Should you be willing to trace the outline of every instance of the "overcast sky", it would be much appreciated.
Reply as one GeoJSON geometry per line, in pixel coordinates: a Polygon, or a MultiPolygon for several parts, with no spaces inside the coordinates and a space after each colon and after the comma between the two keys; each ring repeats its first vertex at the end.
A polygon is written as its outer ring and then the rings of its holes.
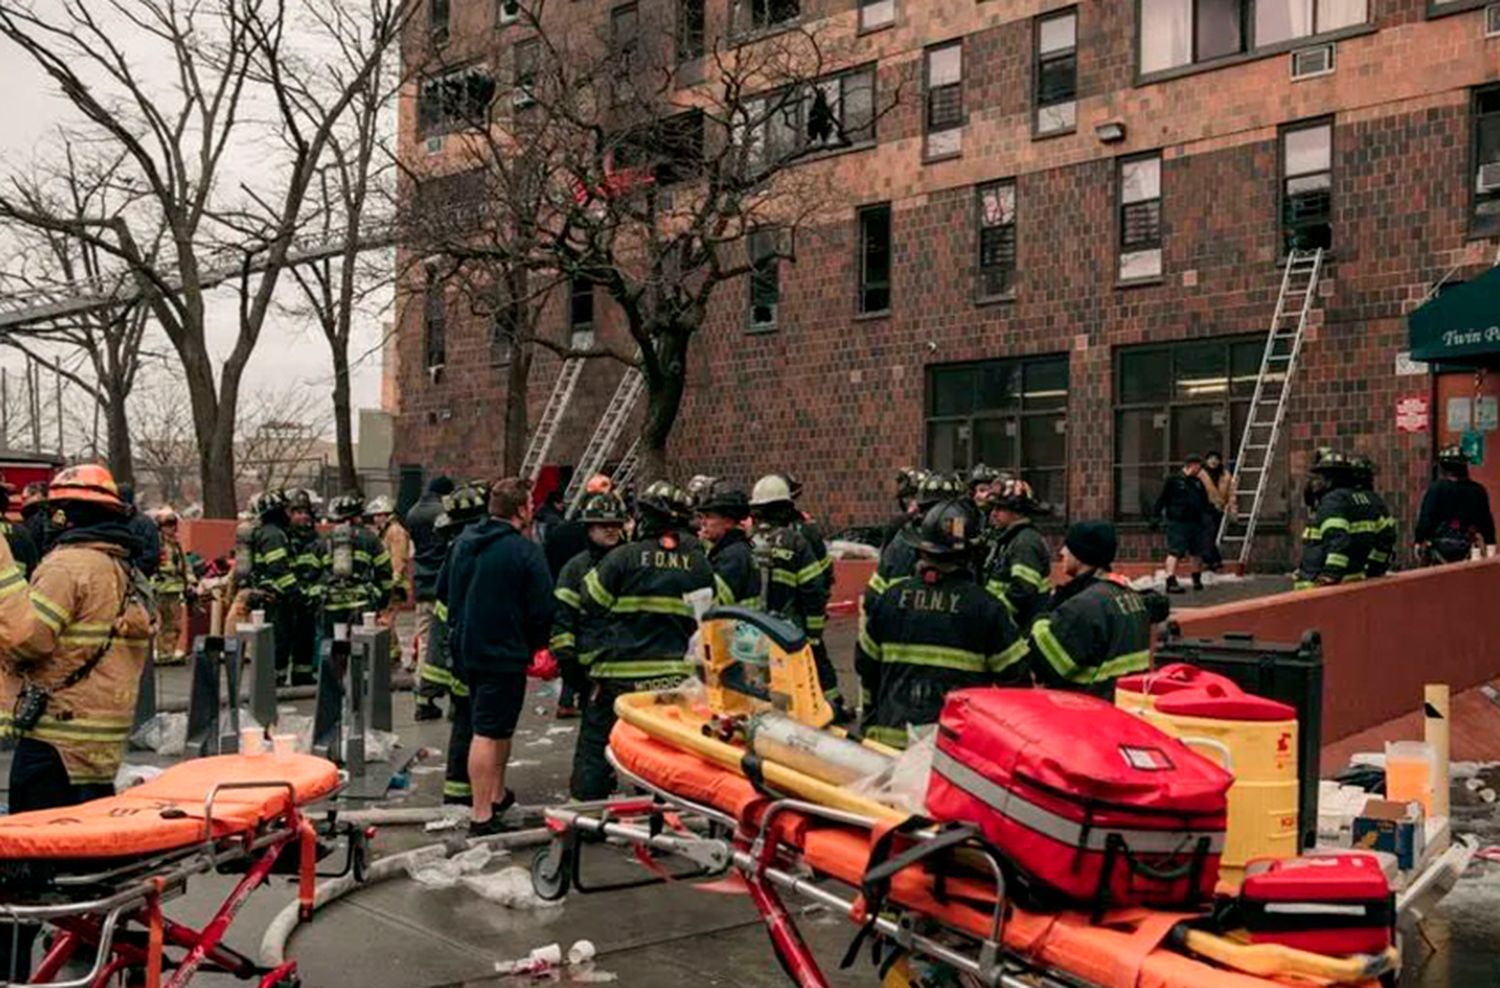
{"type": "MultiPolygon", "coordinates": [[[[49,79],[7,42],[0,41],[0,158],[0,173],[23,167],[46,150],[46,143],[59,124],[73,119],[68,103],[58,95],[49,79]]],[[[302,385],[326,393],[332,389],[328,346],[315,324],[302,324],[296,319],[272,317],[247,368],[243,394],[248,396],[261,389],[280,394],[289,386],[302,385]]],[[[379,406],[380,388],[379,327],[373,319],[357,327],[350,354],[357,356],[370,352],[355,367],[352,385],[356,430],[358,426],[357,408],[379,406]]],[[[209,344],[221,359],[233,344],[235,333],[235,294],[227,287],[214,290],[217,317],[210,320],[209,344]]],[[[17,368],[24,362],[12,352],[0,348],[0,364],[17,368]]],[[[294,300],[297,290],[284,275],[278,288],[288,303],[294,300]]],[[[236,166],[252,171],[255,163],[243,156],[236,166]]],[[[153,346],[167,350],[165,337],[158,337],[153,346]]]]}

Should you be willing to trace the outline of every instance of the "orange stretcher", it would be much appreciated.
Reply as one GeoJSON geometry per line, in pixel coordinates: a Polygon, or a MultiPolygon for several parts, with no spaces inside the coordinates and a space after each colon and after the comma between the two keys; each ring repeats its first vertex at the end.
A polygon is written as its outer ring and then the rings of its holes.
{"type": "Polygon", "coordinates": [[[339,823],[331,810],[324,825],[315,826],[302,807],[337,793],[341,779],[333,762],[310,756],[224,755],[186,761],[119,795],[75,806],[0,817],[0,936],[12,940],[10,970],[0,970],[0,984],[42,984],[99,988],[124,975],[149,988],[186,986],[199,970],[219,972],[269,988],[292,988],[300,984],[294,960],[268,970],[222,944],[227,929],[248,895],[274,875],[296,876],[304,918],[310,916],[317,861],[331,850],[320,838],[347,838],[348,854],[342,873],[363,871],[366,833],[339,823]],[[204,928],[194,929],[164,916],[162,903],[182,893],[191,877],[215,871],[243,875],[204,928]],[[37,928],[49,934],[45,952],[33,969],[28,946],[37,928]],[[63,972],[93,957],[89,973],[75,978],[63,972]]]}
{"type": "Polygon", "coordinates": [[[1017,988],[1039,984],[1117,988],[1263,988],[1285,984],[1374,983],[1356,978],[1314,980],[1273,977],[1269,960],[1263,972],[1247,973],[1244,957],[1235,957],[1237,970],[1209,962],[1219,938],[1210,938],[1206,955],[1187,949],[1185,916],[1139,909],[1109,912],[1096,920],[1084,913],[1031,913],[1007,898],[1001,865],[966,847],[958,851],[963,868],[936,865],[942,876],[917,864],[893,872],[879,901],[868,901],[873,848],[890,825],[802,800],[780,798],[741,774],[712,763],[621,721],[610,738],[609,760],[626,779],[653,794],[654,799],[617,801],[591,816],[596,807],[566,807],[547,811],[554,840],[533,864],[533,881],[543,898],[559,898],[569,890],[599,891],[581,881],[581,830],[634,843],[638,857],[654,860],[663,853],[684,855],[698,866],[693,872],[669,874],[657,865],[657,880],[693,878],[735,870],[766,920],[779,959],[797,984],[810,988],[827,985],[775,891],[792,891],[844,913],[886,943],[885,984],[918,984],[917,980],[892,980],[889,951],[938,960],[978,984],[1017,988]],[[680,824],[683,813],[709,821],[707,837],[680,824]],[[846,898],[831,889],[850,886],[861,894],[846,898]]]}

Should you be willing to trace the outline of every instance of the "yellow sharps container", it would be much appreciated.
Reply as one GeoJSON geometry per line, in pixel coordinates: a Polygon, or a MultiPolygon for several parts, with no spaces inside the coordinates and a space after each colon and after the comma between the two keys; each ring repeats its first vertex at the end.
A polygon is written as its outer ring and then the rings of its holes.
{"type": "Polygon", "coordinates": [[[1237,885],[1249,860],[1260,857],[1294,857],[1299,853],[1298,834],[1299,783],[1297,757],[1298,725],[1294,708],[1283,703],[1210,685],[1204,689],[1184,690],[1156,697],[1153,709],[1138,710],[1138,715],[1190,745],[1197,738],[1211,743],[1194,746],[1200,753],[1222,763],[1218,745],[1228,750],[1234,782],[1228,794],[1228,825],[1220,877],[1237,885]]]}

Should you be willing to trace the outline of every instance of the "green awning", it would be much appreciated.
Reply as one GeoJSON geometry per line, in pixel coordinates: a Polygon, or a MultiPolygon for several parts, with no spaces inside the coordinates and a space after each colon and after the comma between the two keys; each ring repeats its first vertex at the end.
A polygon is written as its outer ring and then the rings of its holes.
{"type": "Polygon", "coordinates": [[[1412,359],[1422,361],[1452,361],[1471,364],[1474,358],[1500,354],[1500,267],[1495,267],[1476,278],[1437,295],[1409,315],[1409,345],[1412,359]]]}

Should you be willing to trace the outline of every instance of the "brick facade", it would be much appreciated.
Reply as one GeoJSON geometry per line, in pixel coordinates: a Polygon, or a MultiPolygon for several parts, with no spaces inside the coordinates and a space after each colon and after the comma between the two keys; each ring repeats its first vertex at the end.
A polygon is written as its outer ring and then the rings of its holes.
{"type": "MultiPolygon", "coordinates": [[[[805,478],[812,508],[832,525],[875,523],[887,514],[894,471],[924,460],[927,367],[955,362],[1034,355],[1068,355],[1068,516],[1109,516],[1114,512],[1115,370],[1119,349],[1143,343],[1266,333],[1280,285],[1280,126],[1324,116],[1333,120],[1333,246],[1282,436],[1282,467],[1300,478],[1312,449],[1324,443],[1373,456],[1397,516],[1409,524],[1424,482],[1434,433],[1397,434],[1396,398],[1429,395],[1431,378],[1394,374],[1395,355],[1406,347],[1405,315],[1443,276],[1469,277],[1495,257],[1495,243],[1469,237],[1473,87],[1500,79],[1500,40],[1484,38],[1481,9],[1430,17],[1426,0],[1370,0],[1371,25],[1339,34],[1332,74],[1293,82],[1284,52],[1142,85],[1135,71],[1135,2],[1079,2],[1077,132],[1036,140],[1032,129],[1033,17],[1065,5],[1014,0],[898,0],[897,26],[851,40],[851,64],[878,58],[883,91],[919,80],[923,45],[964,37],[963,155],[923,165],[921,93],[911,90],[879,125],[878,146],[808,163],[849,194],[847,213],[799,238],[796,264],[782,264],[778,328],[765,334],[745,332],[746,288],[726,285],[690,357],[689,388],[669,451],[677,474],[715,473],[746,481],[777,467],[805,478]],[[1117,284],[1116,160],[1150,150],[1162,155],[1163,275],[1155,284],[1117,284]],[[1016,180],[1018,273],[1014,301],[975,303],[976,183],[1003,178],[1016,180]],[[889,201],[893,208],[892,308],[888,316],[856,316],[856,206],[889,201]],[[1125,125],[1123,142],[1103,144],[1094,129],[1107,120],[1125,125]]],[[[398,461],[482,473],[497,464],[504,371],[490,367],[484,327],[450,321],[445,377],[433,384],[422,369],[420,305],[405,305],[398,324],[398,461]]],[[[580,451],[620,371],[602,363],[590,370],[551,459],[566,464],[580,451]]],[[[827,0],[808,13],[832,37],[853,36],[856,3],[827,0]]],[[[538,415],[557,363],[544,356],[533,371],[530,405],[538,415]]],[[[1286,523],[1270,528],[1262,553],[1278,562],[1287,555],[1286,523]]],[[[607,18],[609,4],[574,2],[576,14],[607,18]]],[[[1143,533],[1129,535],[1128,552],[1147,554],[1143,533]]],[[[411,113],[403,114],[403,146],[412,151],[411,113]]]]}

